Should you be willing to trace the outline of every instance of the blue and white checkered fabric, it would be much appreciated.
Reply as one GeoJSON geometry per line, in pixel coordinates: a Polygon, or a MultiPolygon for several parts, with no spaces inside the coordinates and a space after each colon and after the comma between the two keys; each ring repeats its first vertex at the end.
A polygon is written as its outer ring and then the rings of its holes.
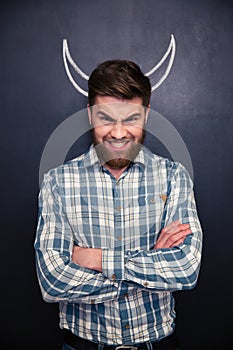
{"type": "Polygon", "coordinates": [[[193,185],[189,175],[182,165],[153,154],[143,146],[135,161],[117,180],[99,162],[95,149],[92,145],[89,152],[61,166],[51,170],[45,175],[39,197],[39,212],[37,233],[35,243],[37,269],[38,277],[43,297],[48,302],[60,302],[60,327],[70,329],[74,334],[92,341],[110,344],[133,344],[162,339],[173,331],[175,317],[173,291],[189,289],[193,288],[197,281],[200,266],[202,243],[202,232],[197,213],[193,190],[193,185]],[[160,249],[153,249],[162,227],[178,219],[183,223],[190,223],[192,234],[188,235],[183,243],[172,248],[160,249]],[[80,267],[71,261],[72,249],[74,244],[84,247],[102,248],[103,273],[80,267]]]}

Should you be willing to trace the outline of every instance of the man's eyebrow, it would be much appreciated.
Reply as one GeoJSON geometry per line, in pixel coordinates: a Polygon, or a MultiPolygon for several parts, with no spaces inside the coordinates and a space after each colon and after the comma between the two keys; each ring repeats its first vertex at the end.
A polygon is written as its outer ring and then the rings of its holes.
{"type": "Polygon", "coordinates": [[[103,109],[99,109],[97,112],[97,114],[102,114],[106,113],[107,115],[108,111],[103,109]]]}
{"type": "Polygon", "coordinates": [[[101,111],[101,110],[96,113],[97,116],[101,116],[105,115],[111,117],[110,113],[109,113],[106,111],[101,111]]]}
{"type": "MultiPolygon", "coordinates": [[[[112,115],[111,111],[110,111],[103,109],[102,110],[98,110],[96,113],[96,116],[99,117],[105,116],[109,117],[109,119],[115,120],[115,119],[112,115]]],[[[132,118],[140,118],[142,115],[142,113],[138,111],[136,112],[131,112],[133,113],[126,116],[123,118],[121,119],[126,121],[132,118]]]]}
{"type": "Polygon", "coordinates": [[[141,117],[141,113],[137,112],[134,113],[128,116],[123,120],[125,120],[129,119],[133,117],[141,117]]]}

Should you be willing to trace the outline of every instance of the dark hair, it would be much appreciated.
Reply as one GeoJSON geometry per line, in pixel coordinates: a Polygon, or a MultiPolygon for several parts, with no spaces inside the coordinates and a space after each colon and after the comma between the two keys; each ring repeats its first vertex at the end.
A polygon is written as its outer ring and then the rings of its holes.
{"type": "Polygon", "coordinates": [[[141,97],[143,102],[143,106],[148,106],[150,102],[151,90],[151,86],[149,78],[144,75],[138,65],[131,61],[125,60],[110,60],[102,63],[97,66],[91,74],[88,83],[88,95],[89,105],[91,106],[95,104],[95,98],[97,95],[104,96],[112,96],[125,99],[131,99],[135,97],[141,97]]]}

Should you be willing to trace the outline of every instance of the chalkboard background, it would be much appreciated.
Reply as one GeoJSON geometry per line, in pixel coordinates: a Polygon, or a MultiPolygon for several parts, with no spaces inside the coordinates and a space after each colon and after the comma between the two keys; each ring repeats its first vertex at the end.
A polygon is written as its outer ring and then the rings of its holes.
{"type": "MultiPolygon", "coordinates": [[[[190,153],[194,169],[196,198],[204,234],[203,260],[198,284],[194,290],[176,293],[177,307],[177,327],[185,350],[204,349],[221,349],[232,343],[232,268],[233,264],[232,195],[232,129],[233,87],[232,40],[233,30],[231,1],[144,0],[94,1],[90,0],[82,1],[3,1],[0,6],[1,50],[0,56],[1,68],[0,104],[1,108],[1,260],[1,349],[18,349],[50,350],[61,349],[62,335],[58,325],[58,305],[45,303],[41,296],[35,272],[33,245],[36,227],[39,166],[42,153],[47,140],[56,127],[69,116],[86,107],[87,100],[74,89],[67,78],[62,61],[62,39],[67,37],[73,57],[88,75],[100,61],[113,58],[131,59],[138,63],[144,71],[148,71],[163,55],[167,48],[172,32],[177,40],[177,52],[173,68],[168,78],[152,97],[151,106],[171,122],[183,138],[190,153]]],[[[72,148],[70,157],[87,146],[89,140],[84,137],[79,147],[72,148]]],[[[151,81],[160,77],[163,71],[163,67],[151,81]]],[[[76,76],[81,86],[86,87],[85,82],[76,76]]],[[[164,151],[162,146],[158,144],[158,151],[164,151]]]]}

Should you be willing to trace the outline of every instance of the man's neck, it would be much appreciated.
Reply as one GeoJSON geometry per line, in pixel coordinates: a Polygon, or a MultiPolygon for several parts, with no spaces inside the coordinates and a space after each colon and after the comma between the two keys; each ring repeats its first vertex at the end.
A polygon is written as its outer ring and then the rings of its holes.
{"type": "Polygon", "coordinates": [[[122,174],[128,166],[123,167],[125,168],[116,169],[111,167],[107,164],[104,164],[104,167],[109,170],[110,173],[117,179],[119,179],[122,174]]]}

